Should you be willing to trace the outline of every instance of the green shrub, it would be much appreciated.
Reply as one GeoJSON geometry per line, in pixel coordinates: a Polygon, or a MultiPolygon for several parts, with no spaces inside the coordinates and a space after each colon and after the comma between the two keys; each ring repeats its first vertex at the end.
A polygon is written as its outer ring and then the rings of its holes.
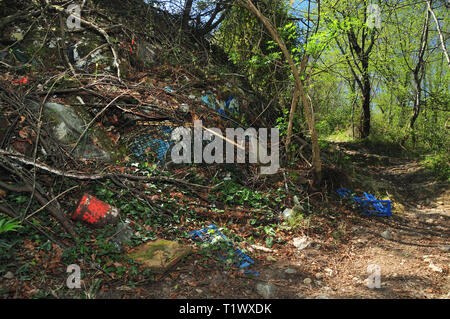
{"type": "Polygon", "coordinates": [[[423,162],[425,166],[432,170],[437,177],[443,180],[450,181],[450,155],[446,153],[443,154],[433,155],[431,155],[427,156],[423,162]]]}

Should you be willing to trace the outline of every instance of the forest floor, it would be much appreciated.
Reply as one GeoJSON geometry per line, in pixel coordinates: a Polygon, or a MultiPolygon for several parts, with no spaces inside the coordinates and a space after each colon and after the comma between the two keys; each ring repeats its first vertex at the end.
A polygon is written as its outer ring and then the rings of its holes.
{"type": "MultiPolygon", "coordinates": [[[[437,180],[431,171],[427,169],[417,160],[374,154],[360,145],[348,143],[335,143],[334,147],[347,156],[351,166],[362,181],[361,187],[353,190],[359,192],[370,189],[365,184],[372,182],[379,188],[386,190],[393,204],[393,217],[367,217],[343,204],[335,194],[329,194],[325,213],[312,214],[309,226],[299,230],[277,231],[283,239],[281,243],[276,243],[269,249],[262,243],[253,246],[248,240],[253,228],[249,223],[240,224],[228,221],[233,233],[245,239],[240,245],[255,262],[251,269],[259,272],[258,276],[244,274],[210,256],[205,256],[196,246],[193,253],[162,276],[150,278],[139,274],[141,281],[128,278],[129,269],[123,276],[108,278],[101,270],[83,274],[82,289],[66,289],[65,282],[67,277],[66,268],[60,264],[61,249],[53,245],[51,251],[45,252],[34,239],[26,239],[20,247],[20,263],[12,263],[9,269],[13,270],[23,264],[35,264],[28,269],[37,269],[31,277],[25,280],[16,274],[10,278],[0,277],[0,293],[5,298],[127,298],[186,298],[190,299],[221,298],[281,298],[285,299],[324,298],[450,298],[449,243],[450,225],[450,190],[447,182],[437,180]],[[377,265],[380,277],[380,288],[367,287],[369,277],[375,274],[367,269],[371,265],[377,265]],[[306,248],[298,249],[294,244],[294,238],[308,238],[311,242],[306,248]]],[[[159,233],[158,238],[177,239],[193,247],[192,239],[159,233]]],[[[196,225],[185,222],[178,225],[188,231],[199,229],[196,225]]]]}
{"type": "MultiPolygon", "coordinates": [[[[269,286],[265,297],[273,298],[450,298],[449,248],[450,220],[450,190],[446,182],[436,181],[435,177],[416,160],[383,157],[353,148],[342,143],[339,148],[350,156],[353,162],[367,174],[383,183],[395,193],[394,205],[401,206],[401,213],[396,213],[391,217],[357,217],[345,220],[345,238],[337,243],[331,238],[319,235],[314,238],[314,243],[299,251],[292,243],[266,251],[261,251],[255,269],[259,272],[259,276],[251,278],[223,270],[220,265],[190,260],[162,280],[140,286],[139,296],[145,298],[262,298],[256,286],[260,284],[269,286]],[[368,288],[367,279],[370,275],[367,268],[372,264],[379,266],[381,278],[381,288],[368,288]]],[[[99,298],[118,297],[121,292],[111,290],[106,294],[99,294],[99,298]]],[[[130,298],[136,297],[133,291],[128,291],[130,298]]]]}

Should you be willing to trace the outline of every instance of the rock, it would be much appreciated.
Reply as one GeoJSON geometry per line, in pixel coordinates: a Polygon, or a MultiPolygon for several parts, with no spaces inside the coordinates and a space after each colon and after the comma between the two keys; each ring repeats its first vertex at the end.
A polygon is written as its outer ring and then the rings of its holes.
{"type": "Polygon", "coordinates": [[[133,249],[127,256],[137,262],[141,263],[146,267],[150,268],[155,273],[160,274],[165,272],[181,260],[192,252],[192,247],[185,245],[178,244],[178,242],[159,239],[157,240],[143,244],[133,249]]]}
{"type": "Polygon", "coordinates": [[[14,278],[14,274],[10,271],[8,271],[3,277],[6,279],[12,279],[14,278]]]}
{"type": "Polygon", "coordinates": [[[198,294],[204,293],[203,292],[203,290],[196,288],[198,289],[195,289],[198,294]]]}
{"type": "Polygon", "coordinates": [[[269,298],[273,297],[274,294],[276,289],[275,286],[270,283],[258,283],[256,286],[257,293],[263,297],[265,298],[269,298]]]}
{"type": "Polygon", "coordinates": [[[430,267],[433,271],[442,273],[443,272],[442,268],[437,266],[432,263],[430,263],[429,265],[429,269],[430,267]]]}
{"type": "Polygon", "coordinates": [[[290,274],[296,274],[297,272],[298,271],[292,268],[287,268],[285,271],[285,273],[290,274]]]}
{"type": "Polygon", "coordinates": [[[330,278],[331,277],[334,275],[334,271],[333,270],[329,268],[325,268],[324,270],[330,278]]]}
{"type": "Polygon", "coordinates": [[[319,273],[316,273],[315,276],[317,280],[321,280],[323,278],[323,274],[319,273]]]}
{"type": "Polygon", "coordinates": [[[438,248],[442,251],[448,252],[449,250],[450,252],[450,245],[443,245],[438,248]]]}
{"type": "Polygon", "coordinates": [[[189,112],[190,108],[188,104],[184,103],[182,103],[179,108],[181,112],[182,111],[184,113],[185,113],[189,112]]]}
{"type": "Polygon", "coordinates": [[[259,250],[266,252],[273,252],[273,249],[268,248],[263,246],[257,245],[250,245],[250,247],[254,249],[259,250]]]}
{"type": "Polygon", "coordinates": [[[383,239],[391,240],[392,238],[392,236],[388,230],[385,230],[385,231],[381,233],[381,237],[385,238],[383,239]]]}
{"type": "Polygon", "coordinates": [[[315,299],[330,299],[328,296],[324,295],[318,295],[320,296],[316,296],[315,299]]]}
{"type": "Polygon", "coordinates": [[[330,287],[326,286],[324,287],[322,287],[321,290],[327,292],[332,292],[333,291],[330,287]]]}
{"type": "Polygon", "coordinates": [[[303,281],[304,284],[306,285],[310,285],[312,282],[313,281],[309,278],[305,278],[303,281]]]}
{"type": "MultiPolygon", "coordinates": [[[[85,127],[92,119],[89,114],[81,106],[73,107],[49,102],[44,104],[44,114],[45,120],[52,129],[53,134],[58,141],[69,149],[74,145],[84,131],[85,127]]],[[[107,161],[111,160],[111,152],[117,149],[104,129],[97,125],[92,125],[90,129],[79,143],[73,154],[79,157],[107,161]]],[[[38,112],[40,107],[38,103],[29,100],[29,107],[32,112],[38,112]]]]}

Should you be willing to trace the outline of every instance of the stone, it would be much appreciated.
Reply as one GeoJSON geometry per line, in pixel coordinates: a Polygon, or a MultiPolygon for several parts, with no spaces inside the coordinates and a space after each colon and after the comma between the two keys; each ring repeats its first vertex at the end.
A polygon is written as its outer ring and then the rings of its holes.
{"type": "Polygon", "coordinates": [[[324,270],[330,278],[331,277],[334,275],[334,271],[330,268],[325,268],[324,270]]]}
{"type": "Polygon", "coordinates": [[[260,295],[265,298],[269,298],[273,297],[274,294],[276,289],[274,285],[270,283],[258,283],[256,286],[257,293],[260,295]]]}
{"type": "Polygon", "coordinates": [[[386,230],[381,233],[381,237],[385,238],[383,239],[391,240],[392,238],[392,236],[388,230],[386,230]]]}
{"type": "Polygon", "coordinates": [[[290,274],[296,274],[297,272],[297,270],[292,268],[287,268],[285,271],[285,273],[290,274]]]}
{"type": "MultiPolygon", "coordinates": [[[[80,106],[74,107],[64,105],[57,103],[48,102],[44,104],[44,116],[48,126],[52,128],[53,134],[58,141],[70,150],[84,131],[85,127],[92,119],[87,111],[80,106]]],[[[111,152],[117,149],[104,129],[99,126],[94,124],[86,134],[82,138],[74,152],[77,157],[107,161],[111,161],[111,152]]],[[[39,112],[40,105],[33,101],[29,101],[29,107],[32,112],[39,112]]]]}
{"type": "Polygon", "coordinates": [[[327,292],[332,292],[333,291],[330,287],[326,286],[325,286],[321,288],[322,291],[327,292]]]}
{"type": "Polygon", "coordinates": [[[306,285],[310,285],[312,282],[313,281],[309,278],[305,278],[303,281],[304,284],[306,285]]]}
{"type": "Polygon", "coordinates": [[[441,273],[443,272],[442,268],[437,266],[432,263],[430,264],[429,265],[429,269],[430,267],[433,271],[441,273]]]}
{"type": "Polygon", "coordinates": [[[178,244],[177,242],[159,239],[152,242],[148,242],[133,249],[127,256],[141,263],[146,267],[150,268],[153,273],[163,273],[176,264],[183,258],[190,254],[192,251],[192,247],[178,244]]]}
{"type": "Polygon", "coordinates": [[[320,273],[316,273],[315,276],[317,280],[321,280],[323,277],[324,276],[320,273]]]}
{"type": "Polygon", "coordinates": [[[12,279],[14,278],[14,274],[10,271],[8,271],[3,277],[6,279],[12,279]]]}
{"type": "Polygon", "coordinates": [[[179,108],[181,112],[182,111],[184,113],[185,113],[189,112],[190,108],[188,104],[184,103],[182,103],[179,108]]]}
{"type": "Polygon", "coordinates": [[[448,252],[449,250],[450,252],[450,245],[443,245],[438,248],[442,251],[448,252]]]}
{"type": "Polygon", "coordinates": [[[324,295],[318,295],[320,296],[316,296],[315,299],[330,299],[328,296],[324,295]]]}

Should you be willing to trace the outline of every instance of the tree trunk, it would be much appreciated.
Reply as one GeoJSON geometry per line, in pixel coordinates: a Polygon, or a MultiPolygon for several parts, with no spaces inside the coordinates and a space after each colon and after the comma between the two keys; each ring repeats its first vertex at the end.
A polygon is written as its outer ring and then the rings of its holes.
{"type": "Polygon", "coordinates": [[[421,85],[423,77],[423,73],[425,61],[424,60],[424,55],[427,45],[428,34],[429,28],[428,28],[430,16],[430,10],[428,10],[424,24],[424,28],[422,32],[421,39],[421,46],[419,52],[418,61],[414,70],[413,71],[415,90],[415,95],[413,107],[413,116],[411,117],[410,126],[412,139],[414,146],[416,142],[416,138],[414,130],[414,125],[420,113],[421,109],[421,103],[422,89],[421,85]]]}
{"type": "Polygon", "coordinates": [[[188,24],[190,16],[191,10],[192,10],[193,0],[186,0],[185,7],[183,11],[183,13],[181,23],[181,27],[182,31],[186,31],[188,27],[188,24]]]}
{"type": "Polygon", "coordinates": [[[362,98],[362,119],[361,138],[365,138],[369,136],[370,135],[371,121],[371,89],[370,80],[369,78],[368,73],[364,76],[363,84],[364,83],[363,87],[362,98]]]}

